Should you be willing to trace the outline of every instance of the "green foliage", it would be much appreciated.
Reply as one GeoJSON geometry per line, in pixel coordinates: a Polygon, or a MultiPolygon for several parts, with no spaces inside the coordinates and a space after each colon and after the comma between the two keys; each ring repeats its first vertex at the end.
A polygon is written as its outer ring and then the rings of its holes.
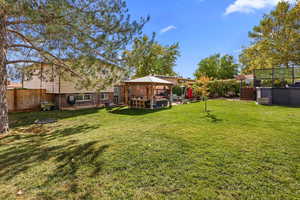
{"type": "Polygon", "coordinates": [[[131,51],[126,51],[123,56],[124,60],[126,61],[126,65],[130,67],[133,71],[135,77],[141,77],[153,74],[154,75],[167,75],[171,76],[176,75],[173,69],[176,63],[177,58],[180,54],[179,49],[179,45],[178,43],[168,46],[164,46],[155,41],[155,33],[152,38],[153,39],[149,39],[146,35],[140,38],[135,39],[133,46],[131,51]]]}
{"type": "Polygon", "coordinates": [[[184,91],[183,92],[183,88],[181,88],[181,87],[177,85],[178,86],[174,86],[173,89],[173,94],[177,95],[178,96],[182,96],[184,91]]]}
{"type": "Polygon", "coordinates": [[[209,96],[209,86],[210,78],[203,76],[199,78],[193,86],[193,91],[199,96],[203,98],[205,98],[209,96]]]}
{"type": "Polygon", "coordinates": [[[256,79],[273,79],[271,78],[278,79],[292,79],[294,75],[294,77],[300,77],[299,74],[299,68],[294,68],[294,69],[290,67],[291,68],[281,68],[265,69],[255,70],[255,75],[256,79]]]}
{"type": "Polygon", "coordinates": [[[207,107],[207,103],[208,97],[210,93],[209,92],[209,84],[210,78],[205,76],[203,76],[199,78],[193,86],[193,90],[196,94],[197,95],[201,97],[204,102],[205,100],[204,112],[208,112],[207,107]]]}
{"type": "Polygon", "coordinates": [[[300,2],[294,4],[284,1],[278,3],[276,9],[265,15],[258,26],[255,26],[249,36],[253,41],[250,47],[244,49],[240,57],[240,61],[244,66],[244,71],[250,73],[254,69],[278,67],[282,66],[287,67],[300,64],[300,33],[299,31],[300,27],[299,23],[300,19],[300,2]]]}
{"type": "MultiPolygon", "coordinates": [[[[136,21],[132,21],[124,0],[46,0],[0,0],[0,7],[0,108],[5,111],[0,113],[0,133],[7,131],[8,123],[7,112],[6,89],[7,71],[14,72],[24,69],[27,65],[36,64],[40,66],[45,65],[52,65],[51,72],[56,71],[55,75],[77,77],[76,83],[78,87],[83,87],[96,86],[94,88],[99,90],[111,84],[115,79],[114,72],[121,70],[110,70],[112,76],[102,76],[101,71],[109,65],[115,67],[121,66],[120,56],[134,37],[140,34],[143,27],[149,18],[136,21]],[[12,70],[7,68],[18,68],[18,70],[12,70]],[[98,61],[106,64],[99,65],[98,61]]],[[[43,70],[38,70],[41,75],[43,70]]],[[[50,70],[43,73],[47,74],[50,70]]]]}
{"type": "Polygon", "coordinates": [[[69,72],[74,76],[79,77],[78,84],[84,86],[92,84],[93,80],[99,79],[99,73],[109,64],[115,64],[113,66],[121,66],[120,54],[124,51],[133,38],[139,35],[144,25],[149,20],[143,18],[139,21],[132,21],[124,0],[103,0],[75,1],[64,0],[56,1],[7,0],[1,2],[0,9],[5,11],[3,16],[6,20],[7,50],[7,58],[9,67],[13,67],[18,64],[17,68],[21,68],[28,64],[48,64],[55,65],[55,70],[59,72],[69,72]],[[99,61],[107,64],[103,65],[98,65],[99,61]]]}
{"type": "Polygon", "coordinates": [[[238,81],[234,79],[230,80],[213,80],[208,83],[209,93],[210,91],[210,97],[216,98],[219,97],[235,97],[239,96],[240,88],[240,81],[238,81]]]}
{"type": "Polygon", "coordinates": [[[217,80],[215,81],[211,81],[209,85],[211,94],[211,96],[216,97],[235,97],[239,96],[240,88],[240,81],[232,80],[217,80]]]}
{"type": "Polygon", "coordinates": [[[293,83],[294,82],[290,79],[276,79],[276,81],[275,79],[273,83],[272,80],[261,80],[260,82],[260,86],[263,87],[269,87],[284,88],[287,86],[285,85],[292,85],[293,83]]]}
{"type": "Polygon", "coordinates": [[[203,76],[206,76],[213,79],[229,79],[234,78],[234,76],[238,74],[238,64],[235,64],[233,56],[227,55],[221,56],[220,54],[216,54],[211,56],[200,61],[199,65],[198,63],[198,68],[194,74],[194,76],[198,79],[203,76]]]}

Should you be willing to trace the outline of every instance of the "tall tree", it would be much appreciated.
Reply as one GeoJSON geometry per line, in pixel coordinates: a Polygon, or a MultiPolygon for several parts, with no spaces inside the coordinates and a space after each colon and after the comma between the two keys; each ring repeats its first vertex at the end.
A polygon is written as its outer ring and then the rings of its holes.
{"type": "Polygon", "coordinates": [[[173,69],[176,63],[177,58],[180,54],[179,49],[179,45],[178,43],[168,46],[164,46],[155,41],[155,33],[151,39],[146,35],[140,38],[135,39],[131,51],[127,51],[123,54],[127,64],[133,71],[136,77],[140,77],[149,75],[153,74],[158,75],[176,75],[173,69]]]}
{"type": "Polygon", "coordinates": [[[200,61],[198,65],[198,68],[194,74],[194,76],[198,79],[204,76],[215,79],[229,79],[234,78],[235,74],[236,76],[238,72],[238,66],[239,65],[234,62],[234,57],[229,55],[226,55],[222,56],[219,54],[215,54],[200,61]]]}
{"type": "Polygon", "coordinates": [[[7,73],[7,69],[16,66],[21,67],[27,64],[49,64],[54,65],[56,70],[61,71],[65,71],[79,77],[83,85],[87,85],[92,79],[96,78],[101,69],[101,65],[92,64],[100,60],[115,64],[119,62],[118,57],[130,42],[136,35],[141,33],[141,29],[148,19],[142,18],[138,21],[132,21],[129,14],[124,0],[62,0],[58,1],[48,0],[0,0],[0,133],[8,131],[8,121],[6,95],[7,73]],[[89,66],[84,62],[78,62],[84,60],[89,60],[89,66]]]}
{"type": "Polygon", "coordinates": [[[244,65],[245,69],[244,70],[248,72],[258,68],[265,68],[280,67],[282,66],[287,67],[300,64],[300,2],[294,4],[283,1],[278,3],[276,8],[268,14],[264,16],[259,25],[254,27],[248,36],[252,39],[252,43],[250,47],[244,49],[240,57],[240,62],[244,65]]]}

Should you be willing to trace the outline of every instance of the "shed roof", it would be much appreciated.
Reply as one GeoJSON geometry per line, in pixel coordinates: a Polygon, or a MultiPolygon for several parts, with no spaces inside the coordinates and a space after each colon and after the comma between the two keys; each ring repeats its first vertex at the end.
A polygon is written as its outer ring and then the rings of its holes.
{"type": "Polygon", "coordinates": [[[173,85],[173,83],[159,78],[152,76],[146,76],[144,77],[135,79],[127,81],[124,82],[127,83],[147,83],[152,84],[150,83],[157,84],[164,84],[173,85]]]}
{"type": "Polygon", "coordinates": [[[18,82],[14,82],[8,81],[8,83],[7,88],[10,89],[18,88],[22,88],[22,84],[18,82]]]}
{"type": "Polygon", "coordinates": [[[241,74],[243,75],[237,75],[235,78],[238,80],[247,80],[245,79],[253,80],[254,79],[254,75],[253,74],[245,75],[241,74]]]}

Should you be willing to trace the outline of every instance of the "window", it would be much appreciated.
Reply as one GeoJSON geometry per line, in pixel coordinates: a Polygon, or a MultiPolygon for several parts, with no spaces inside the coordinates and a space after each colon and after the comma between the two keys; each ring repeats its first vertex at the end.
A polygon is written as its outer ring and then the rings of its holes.
{"type": "Polygon", "coordinates": [[[76,101],[80,102],[81,101],[91,101],[92,98],[90,94],[81,94],[79,95],[78,95],[75,97],[76,101]]]}
{"type": "Polygon", "coordinates": [[[114,87],[114,96],[118,96],[120,91],[119,88],[120,87],[114,87]]]}
{"type": "Polygon", "coordinates": [[[103,100],[108,100],[108,94],[106,93],[101,93],[100,95],[100,99],[103,100]]]}

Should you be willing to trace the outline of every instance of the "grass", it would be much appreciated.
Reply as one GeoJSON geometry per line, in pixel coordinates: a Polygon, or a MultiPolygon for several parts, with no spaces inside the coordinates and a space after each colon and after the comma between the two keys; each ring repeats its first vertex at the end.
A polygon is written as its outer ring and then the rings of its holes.
{"type": "Polygon", "coordinates": [[[118,199],[218,199],[222,200],[231,199],[286,200],[300,199],[300,108],[258,106],[251,102],[216,100],[208,102],[209,114],[202,112],[204,103],[197,103],[173,107],[174,108],[154,112],[122,108],[110,110],[102,109],[95,109],[76,111],[34,113],[18,113],[10,116],[12,130],[10,134],[0,138],[0,199],[118,199]],[[32,125],[35,119],[56,118],[58,123],[44,125],[32,125]]]}

